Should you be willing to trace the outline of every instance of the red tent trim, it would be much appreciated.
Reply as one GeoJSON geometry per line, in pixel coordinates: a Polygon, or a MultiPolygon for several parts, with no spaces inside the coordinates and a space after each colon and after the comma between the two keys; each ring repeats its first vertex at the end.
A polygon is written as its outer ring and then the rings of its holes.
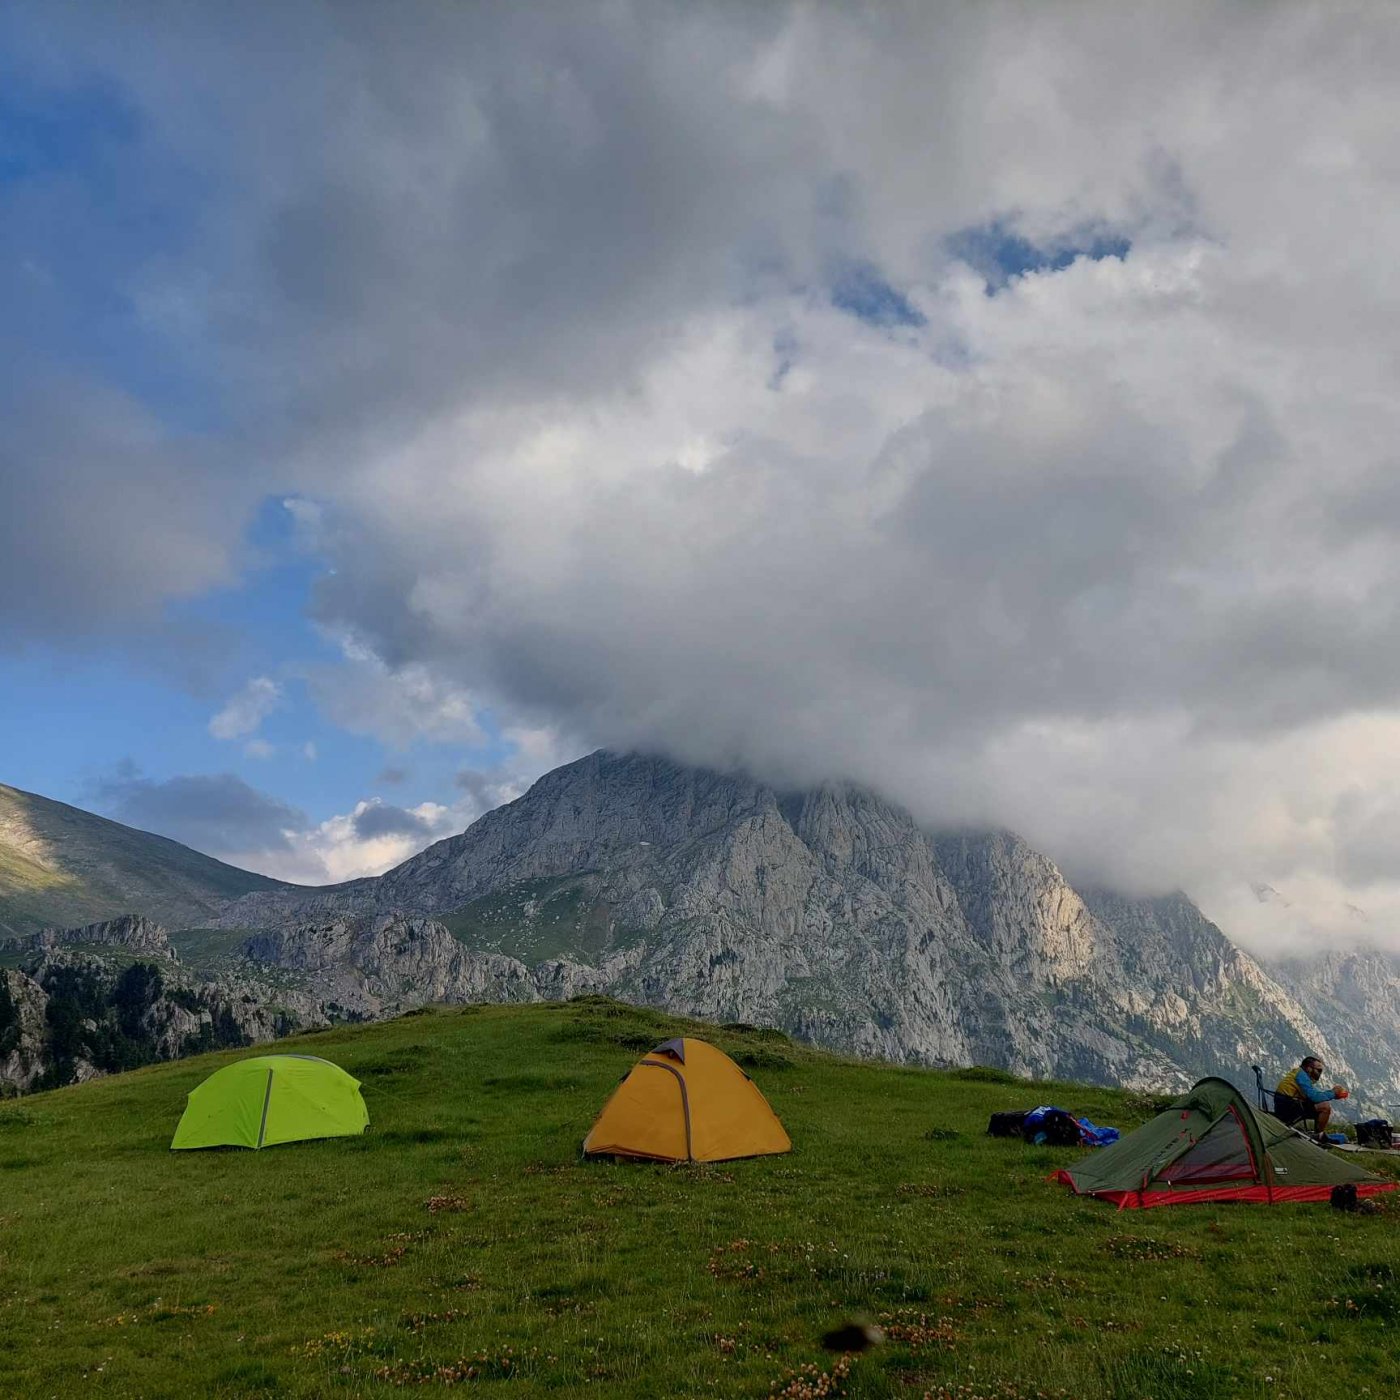
{"type": "MultiPolygon", "coordinates": [[[[1272,1203],[1328,1201],[1334,1188],[1330,1185],[1286,1186],[1249,1185],[1206,1189],[1166,1190],[1122,1190],[1085,1193],[1117,1204],[1119,1209],[1151,1208],[1184,1204],[1239,1201],[1272,1203]]],[[[1396,1182],[1357,1183],[1357,1197],[1366,1197],[1396,1190],[1396,1182]]],[[[1069,1171],[1062,1169],[1051,1178],[1077,1191],[1069,1171]]]]}

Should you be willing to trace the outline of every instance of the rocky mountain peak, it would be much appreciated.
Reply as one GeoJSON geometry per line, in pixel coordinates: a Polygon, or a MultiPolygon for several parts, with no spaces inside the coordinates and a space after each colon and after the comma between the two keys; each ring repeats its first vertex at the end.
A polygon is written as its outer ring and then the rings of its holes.
{"type": "Polygon", "coordinates": [[[925,832],[908,812],[856,787],[834,783],[796,792],[651,756],[598,752],[544,776],[523,796],[379,878],[313,892],[247,896],[225,911],[225,923],[268,931],[247,944],[249,955],[287,967],[303,965],[341,998],[357,994],[385,1005],[405,985],[436,995],[484,995],[480,957],[506,957],[492,972],[510,997],[598,990],[711,1018],[771,1024],[839,1049],[929,1063],[987,1062],[1025,1073],[1145,1085],[1180,1084],[1205,1071],[1247,1076],[1250,1063],[1293,1063],[1301,1045],[1324,1045],[1339,1065],[1347,1059],[1291,995],[1180,895],[1147,900],[1073,887],[1054,862],[1009,831],[925,832]]]}

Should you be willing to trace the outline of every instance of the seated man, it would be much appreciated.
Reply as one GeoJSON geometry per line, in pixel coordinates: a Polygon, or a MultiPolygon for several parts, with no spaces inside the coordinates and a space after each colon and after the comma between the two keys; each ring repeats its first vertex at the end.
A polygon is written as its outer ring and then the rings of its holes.
{"type": "Polygon", "coordinates": [[[1325,1066],[1318,1057],[1310,1055],[1303,1059],[1299,1067],[1293,1070],[1281,1080],[1275,1092],[1274,1115],[1286,1124],[1293,1125],[1310,1118],[1315,1118],[1317,1134],[1320,1140],[1325,1133],[1331,1115],[1330,1100],[1347,1098],[1348,1092],[1344,1086],[1334,1085],[1330,1091],[1321,1088],[1321,1079],[1325,1066]]]}

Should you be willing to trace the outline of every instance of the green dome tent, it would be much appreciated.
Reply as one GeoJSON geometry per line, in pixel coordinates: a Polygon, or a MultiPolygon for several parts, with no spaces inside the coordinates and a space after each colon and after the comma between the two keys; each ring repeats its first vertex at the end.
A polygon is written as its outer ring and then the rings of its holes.
{"type": "Polygon", "coordinates": [[[285,1142],[361,1134],[369,1124],[358,1081],[333,1063],[315,1057],[288,1054],[254,1057],[236,1062],[216,1072],[191,1092],[171,1145],[172,1150],[235,1146],[257,1149],[285,1142]]]}
{"type": "Polygon", "coordinates": [[[1116,1202],[1120,1209],[1222,1201],[1286,1202],[1327,1200],[1337,1185],[1354,1184],[1359,1197],[1396,1189],[1396,1183],[1384,1180],[1321,1148],[1272,1117],[1258,1114],[1226,1080],[1213,1077],[1200,1080],[1188,1093],[1148,1123],[1054,1177],[1077,1192],[1116,1202]]]}

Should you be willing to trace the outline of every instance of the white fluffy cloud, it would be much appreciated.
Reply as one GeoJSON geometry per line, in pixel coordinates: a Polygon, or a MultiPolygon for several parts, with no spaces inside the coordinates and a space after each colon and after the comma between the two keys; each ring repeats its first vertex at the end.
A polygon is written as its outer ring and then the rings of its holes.
{"type": "MultiPolygon", "coordinates": [[[[269,715],[284,703],[284,694],[281,685],[270,677],[255,677],[247,682],[209,721],[208,730],[213,737],[223,740],[242,738],[254,734],[269,715]]],[[[253,756],[264,757],[268,754],[259,749],[253,756]]]]}
{"type": "Polygon", "coordinates": [[[405,860],[433,842],[461,831],[480,811],[469,801],[452,806],[426,802],[411,808],[398,808],[372,799],[357,803],[349,813],[338,814],[293,836],[290,850],[283,858],[259,853],[259,868],[268,874],[308,884],[334,883],[363,876],[380,874],[405,860]]]}
{"type": "Polygon", "coordinates": [[[395,748],[404,748],[418,739],[441,744],[477,745],[485,739],[477,715],[477,701],[464,686],[419,661],[410,661],[391,669],[371,647],[345,632],[340,639],[343,663],[309,668],[306,678],[313,698],[323,713],[337,725],[353,733],[370,735],[395,748]]]}

